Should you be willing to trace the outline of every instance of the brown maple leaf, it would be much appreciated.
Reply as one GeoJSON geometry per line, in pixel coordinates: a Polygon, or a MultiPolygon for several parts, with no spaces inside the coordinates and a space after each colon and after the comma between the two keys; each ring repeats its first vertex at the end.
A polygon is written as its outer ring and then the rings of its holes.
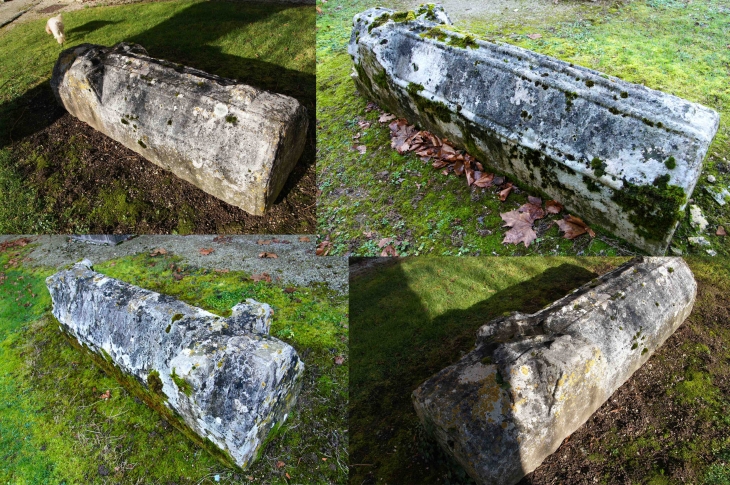
{"type": "Polygon", "coordinates": [[[166,250],[163,248],[155,248],[150,254],[151,257],[154,257],[159,255],[163,255],[167,254],[167,250],[166,250]]]}
{"type": "Polygon", "coordinates": [[[568,214],[561,220],[556,220],[555,222],[564,233],[564,238],[571,240],[587,232],[591,237],[595,237],[595,232],[589,227],[579,218],[568,214]]]}
{"type": "Polygon", "coordinates": [[[538,237],[532,228],[533,220],[528,212],[521,212],[517,209],[509,212],[499,214],[505,223],[502,227],[510,227],[504,237],[503,244],[509,243],[518,244],[521,242],[527,247],[538,237]]]}
{"type": "Polygon", "coordinates": [[[383,123],[389,122],[390,121],[396,119],[396,116],[392,114],[386,113],[384,113],[379,117],[378,122],[383,123]]]}
{"type": "Polygon", "coordinates": [[[718,228],[716,232],[716,235],[721,236],[726,236],[727,234],[725,228],[722,226],[718,226],[718,228]]]}
{"type": "Polygon", "coordinates": [[[528,196],[528,203],[523,205],[517,209],[520,212],[529,213],[532,222],[536,220],[541,219],[545,216],[545,211],[541,208],[542,203],[541,199],[536,197],[528,196]]]}
{"type": "Polygon", "coordinates": [[[563,210],[564,206],[558,202],[554,200],[548,200],[545,204],[545,206],[547,213],[553,214],[557,214],[563,210]]]}
{"type": "Polygon", "coordinates": [[[307,236],[300,236],[298,240],[300,241],[298,242],[310,242],[310,238],[307,236]]]}
{"type": "Polygon", "coordinates": [[[397,150],[400,155],[406,152],[411,148],[410,139],[416,134],[416,130],[413,125],[409,125],[405,119],[399,119],[392,122],[389,126],[391,133],[391,147],[397,150]]]}
{"type": "Polygon", "coordinates": [[[270,245],[272,241],[270,240],[263,240],[259,239],[261,240],[257,240],[257,244],[260,245],[270,245]]]}
{"type": "Polygon", "coordinates": [[[199,251],[200,254],[206,256],[214,252],[214,249],[212,248],[201,248],[199,251]]]}

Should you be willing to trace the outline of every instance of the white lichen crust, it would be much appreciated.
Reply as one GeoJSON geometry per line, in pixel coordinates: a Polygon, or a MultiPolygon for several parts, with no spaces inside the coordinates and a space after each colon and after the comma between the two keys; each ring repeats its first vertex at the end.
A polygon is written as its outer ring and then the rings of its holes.
{"type": "Polygon", "coordinates": [[[125,376],[131,376],[200,438],[201,442],[211,441],[227,460],[242,468],[252,463],[271,430],[285,420],[298,396],[304,366],[293,347],[268,335],[272,312],[269,306],[250,299],[234,308],[233,317],[224,318],[164,295],[140,288],[93,271],[89,260],[84,261],[48,277],[46,281],[53,303],[53,313],[65,334],[107,361],[125,376]]]}

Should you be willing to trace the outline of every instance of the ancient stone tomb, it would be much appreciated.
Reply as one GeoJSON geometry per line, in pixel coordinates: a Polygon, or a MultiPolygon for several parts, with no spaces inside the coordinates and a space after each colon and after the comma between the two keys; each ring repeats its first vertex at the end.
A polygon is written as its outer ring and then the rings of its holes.
{"type": "Polygon", "coordinates": [[[269,306],[250,299],[233,307],[231,317],[223,318],[170,297],[134,286],[93,271],[89,260],[84,260],[71,268],[48,277],[46,281],[53,303],[53,315],[58,319],[62,331],[76,345],[89,351],[96,362],[117,378],[128,390],[138,396],[170,422],[228,466],[245,468],[257,458],[266,439],[273,430],[285,421],[299,394],[304,365],[293,347],[268,335],[272,312],[269,306]]]}
{"type": "Polygon", "coordinates": [[[416,411],[426,430],[433,434],[444,450],[455,458],[478,484],[512,485],[534,469],[593,414],[664,342],[690,314],[695,300],[697,285],[687,264],[680,258],[639,258],[631,261],[581,287],[537,313],[529,315],[517,313],[488,322],[478,330],[476,347],[456,363],[434,375],[414,391],[412,398],[416,411]]]}
{"type": "Polygon", "coordinates": [[[69,113],[156,164],[214,196],[255,215],[261,215],[273,204],[302,153],[306,138],[308,122],[305,108],[294,98],[265,91],[174,63],[149,57],[141,46],[121,43],[111,48],[92,44],[83,44],[63,51],[54,67],[51,85],[58,101],[69,113]]]}
{"type": "Polygon", "coordinates": [[[451,140],[497,171],[516,177],[517,182],[556,200],[591,224],[599,225],[651,254],[664,254],[701,172],[703,158],[718,128],[719,115],[710,109],[674,96],[514,46],[485,42],[449,29],[449,19],[441,7],[430,4],[408,13],[381,8],[373,8],[355,16],[349,51],[354,63],[353,78],[359,90],[385,109],[451,140]]]}

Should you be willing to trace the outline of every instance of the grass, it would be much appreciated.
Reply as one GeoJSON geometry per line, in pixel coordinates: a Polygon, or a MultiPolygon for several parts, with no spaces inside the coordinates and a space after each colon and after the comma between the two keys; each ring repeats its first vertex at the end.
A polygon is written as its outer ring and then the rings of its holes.
{"type": "MultiPolygon", "coordinates": [[[[512,311],[532,313],[599,275],[621,264],[626,258],[529,257],[515,258],[464,258],[423,257],[404,259],[351,280],[351,395],[350,404],[351,462],[350,483],[471,483],[463,470],[425,433],[413,409],[410,394],[417,386],[473,348],[477,329],[491,319],[512,311]]],[[[601,465],[609,483],[623,470],[633,483],[726,483],[730,478],[730,467],[726,465],[730,447],[728,430],[727,413],[730,406],[730,390],[727,384],[730,335],[723,319],[730,307],[726,296],[730,290],[730,266],[705,257],[687,260],[700,286],[693,313],[680,329],[686,340],[679,351],[665,349],[656,353],[642,371],[646,377],[631,381],[656,383],[657,392],[665,393],[672,405],[640,410],[638,420],[625,411],[617,421],[622,424],[601,437],[588,430],[587,440],[576,432],[571,440],[579,450],[592,450],[576,458],[601,465]],[[677,421],[695,421],[704,425],[692,428],[693,436],[679,436],[674,428],[677,421]],[[656,469],[656,462],[674,463],[673,471],[656,469]],[[677,479],[677,466],[686,479],[677,479]],[[656,458],[647,455],[646,450],[656,451],[656,458]],[[643,461],[637,458],[637,450],[642,450],[643,461]],[[642,430],[647,421],[655,426],[642,430]]],[[[561,483],[572,483],[576,475],[559,476],[561,483]]],[[[642,405],[651,406],[652,399],[644,399],[642,405]]]]}
{"type": "MultiPolygon", "coordinates": [[[[378,111],[365,112],[368,100],[357,94],[349,78],[352,62],[346,50],[354,14],[379,4],[375,0],[340,1],[336,6],[329,2],[318,19],[317,52],[318,184],[322,194],[318,201],[318,222],[320,239],[330,239],[336,254],[379,255],[378,241],[389,236],[400,242],[400,254],[463,255],[622,255],[634,250],[599,229],[596,240],[583,236],[571,242],[562,238],[557,227],[543,223],[537,230],[539,238],[529,247],[501,244],[505,232],[499,215],[525,203],[527,194],[511,195],[504,204],[498,201],[495,191],[467,187],[463,178],[442,175],[412,154],[400,155],[390,148],[388,128],[377,123],[378,111]],[[350,148],[355,144],[367,146],[364,155],[350,148]],[[363,131],[357,122],[370,121],[374,125],[363,131]]],[[[714,234],[718,225],[730,226],[730,205],[720,206],[706,193],[705,186],[730,186],[730,89],[727,84],[730,35],[725,27],[730,19],[730,10],[719,0],[676,1],[672,0],[644,0],[627,3],[574,4],[568,13],[557,9],[556,15],[532,16],[506,11],[487,19],[470,19],[456,26],[457,30],[469,29],[475,37],[514,44],[710,106],[721,113],[720,128],[706,158],[704,170],[693,197],[710,223],[706,236],[712,247],[691,247],[686,238],[697,234],[689,223],[689,210],[677,230],[672,246],[685,254],[704,254],[708,248],[727,256],[729,244],[714,234]],[[541,33],[541,39],[531,40],[526,34],[541,33]],[[717,178],[715,185],[707,182],[709,174],[717,178]]]]}
{"type": "Polygon", "coordinates": [[[266,446],[259,461],[243,472],[228,469],[187,439],[98,368],[86,354],[80,353],[62,337],[50,312],[51,304],[44,280],[54,269],[27,266],[21,261],[29,248],[0,252],[0,434],[0,483],[119,483],[201,484],[206,483],[288,483],[285,473],[298,483],[341,483],[347,471],[347,447],[346,404],[348,397],[348,362],[336,366],[334,356],[347,355],[347,299],[322,286],[294,287],[292,293],[275,284],[251,281],[245,272],[222,273],[184,266],[176,255],[152,257],[146,254],[111,260],[94,267],[102,273],[173,296],[226,317],[233,305],[249,297],[269,303],[275,311],[271,333],[294,346],[305,363],[304,385],[293,413],[266,446]],[[100,395],[111,389],[111,400],[101,400],[100,395]],[[173,278],[173,271],[185,276],[180,280],[173,278]]]}
{"type": "MultiPolygon", "coordinates": [[[[297,97],[313,114],[315,101],[314,82],[315,59],[314,32],[308,27],[314,24],[314,10],[305,6],[296,6],[192,0],[177,0],[85,9],[63,13],[67,36],[66,48],[85,43],[111,45],[123,41],[138,43],[145,47],[151,56],[165,59],[266,89],[297,97]]],[[[164,211],[146,204],[133,187],[125,187],[128,207],[123,211],[110,209],[120,198],[118,190],[88,190],[71,201],[64,201],[62,211],[55,202],[65,184],[93,178],[83,167],[70,165],[65,154],[82,152],[85,148],[81,140],[70,138],[54,142],[47,146],[30,147],[22,143],[25,138],[47,127],[61,115],[49,86],[51,71],[62,48],[44,30],[44,20],[37,20],[15,26],[0,33],[0,154],[0,220],[0,233],[23,233],[30,229],[46,233],[61,230],[86,232],[90,221],[110,227],[133,225],[142,221],[149,223],[172,217],[181,221],[181,231],[190,226],[184,207],[164,211]],[[33,210],[28,210],[23,198],[34,199],[33,210]],[[19,199],[10,191],[5,187],[20,190],[19,199]],[[45,177],[49,171],[58,174],[52,179],[45,177]],[[45,159],[45,165],[35,162],[45,159]]],[[[314,154],[307,152],[305,156],[310,164],[314,154]]]]}

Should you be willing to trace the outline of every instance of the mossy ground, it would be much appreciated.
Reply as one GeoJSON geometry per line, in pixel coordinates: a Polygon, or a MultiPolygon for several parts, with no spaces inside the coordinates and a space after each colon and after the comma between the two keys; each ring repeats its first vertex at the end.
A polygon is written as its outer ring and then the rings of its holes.
{"type": "Polygon", "coordinates": [[[244,272],[220,272],[187,267],[174,255],[151,257],[145,254],[108,261],[94,267],[102,273],[176,297],[221,315],[228,315],[232,306],[248,297],[269,303],[275,311],[271,333],[294,346],[305,363],[304,385],[294,411],[267,444],[259,461],[243,473],[227,469],[128,392],[64,339],[50,313],[51,304],[44,279],[55,270],[28,266],[19,261],[30,246],[23,249],[0,252],[0,480],[4,483],[130,483],[288,483],[285,473],[298,483],[342,483],[347,472],[347,444],[346,405],[348,397],[348,361],[336,366],[334,356],[347,356],[347,299],[324,287],[295,287],[292,293],[275,284],[251,281],[244,272]],[[99,396],[111,389],[111,399],[103,400],[99,396]]]}
{"type": "MultiPolygon", "coordinates": [[[[510,311],[533,312],[623,262],[626,258],[525,257],[521,258],[452,258],[418,257],[371,269],[351,281],[351,398],[350,403],[351,463],[350,483],[471,483],[462,468],[449,459],[424,431],[414,411],[410,396],[417,386],[473,348],[477,329],[489,320],[510,311]]],[[[730,266],[725,262],[705,258],[688,260],[699,286],[696,304],[691,316],[652,358],[553,455],[521,484],[576,483],[729,483],[730,425],[727,418],[730,407],[730,331],[725,327],[730,314],[730,266]]]]}
{"type": "MultiPolygon", "coordinates": [[[[128,166],[124,184],[97,184],[100,174],[95,172],[104,157],[123,157],[105,140],[88,141],[88,136],[69,136],[80,131],[75,125],[53,130],[54,124],[63,114],[51,92],[49,81],[54,63],[62,49],[44,30],[44,19],[23,23],[0,33],[0,214],[0,233],[99,232],[160,232],[150,229],[176,220],[165,232],[190,233],[207,215],[185,204],[165,205],[151,203],[152,195],[144,192],[144,174],[137,175],[128,166]],[[30,143],[28,138],[42,132],[50,132],[45,143],[30,143]]],[[[265,89],[294,96],[313,113],[315,101],[314,74],[314,10],[306,6],[278,5],[248,2],[174,0],[84,9],[63,13],[67,39],[63,49],[84,43],[111,45],[123,41],[139,43],[153,56],[189,66],[265,89]]],[[[288,192],[287,203],[293,207],[312,205],[308,194],[296,187],[288,192]]],[[[307,227],[296,227],[296,222],[280,222],[279,231],[269,228],[270,233],[307,232],[307,227]]],[[[308,145],[300,163],[302,172],[313,163],[313,146],[308,145]]],[[[240,232],[232,222],[230,229],[218,228],[217,232],[240,232]]]]}
{"type": "MultiPolygon", "coordinates": [[[[318,229],[321,239],[329,238],[337,254],[379,255],[378,240],[388,236],[402,242],[398,251],[405,254],[558,255],[626,255],[626,248],[609,234],[599,231],[599,237],[591,241],[586,235],[573,241],[563,240],[556,226],[538,225],[538,238],[530,248],[501,244],[505,232],[500,215],[526,202],[526,194],[511,195],[505,204],[498,201],[495,191],[467,187],[463,177],[444,176],[412,154],[400,155],[390,148],[388,127],[377,124],[378,112],[366,112],[367,99],[357,94],[349,75],[352,63],[346,51],[353,15],[379,3],[373,0],[339,1],[336,6],[329,2],[318,19],[317,52],[318,184],[322,194],[318,201],[318,229]],[[373,127],[362,131],[357,122],[363,120],[373,122],[373,127]],[[368,146],[365,155],[350,148],[355,144],[368,146]]],[[[706,237],[716,252],[727,255],[730,247],[725,239],[714,235],[718,225],[730,225],[730,205],[721,208],[704,190],[705,185],[724,186],[730,185],[730,123],[730,89],[727,82],[727,67],[730,62],[730,35],[725,27],[730,19],[730,10],[721,0],[645,0],[630,2],[572,2],[569,10],[556,10],[556,15],[532,16],[508,10],[484,19],[469,18],[457,23],[456,29],[486,40],[508,42],[704,104],[721,113],[720,128],[707,156],[703,173],[693,197],[711,224],[706,237]],[[713,185],[706,182],[710,173],[718,179],[713,185]],[[539,40],[528,39],[527,34],[541,33],[539,40]]],[[[704,253],[706,248],[690,247],[686,238],[695,234],[686,211],[671,245],[686,253],[704,253]]]]}

